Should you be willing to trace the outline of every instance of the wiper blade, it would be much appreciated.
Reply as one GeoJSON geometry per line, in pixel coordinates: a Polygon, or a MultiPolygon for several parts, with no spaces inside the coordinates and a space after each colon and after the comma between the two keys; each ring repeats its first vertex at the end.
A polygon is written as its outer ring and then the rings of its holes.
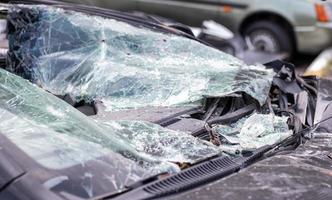
{"type": "MultiPolygon", "coordinates": [[[[228,113],[219,117],[217,117],[213,119],[207,121],[207,124],[211,125],[213,124],[220,123],[222,124],[229,123],[236,120],[237,119],[239,119],[251,113],[256,109],[256,105],[255,104],[251,104],[232,112],[228,113]]],[[[194,133],[191,133],[193,136],[198,137],[205,140],[208,135],[205,127],[201,127],[193,132],[194,133]]]]}
{"type": "MultiPolygon", "coordinates": [[[[276,145],[266,145],[254,151],[250,156],[242,158],[232,158],[228,156],[221,156],[201,163],[191,167],[177,174],[173,175],[161,180],[157,180],[127,192],[114,198],[114,199],[118,200],[131,199],[150,199],[164,197],[168,195],[176,193],[185,191],[204,184],[220,179],[232,174],[249,165],[253,163],[259,159],[267,152],[273,149],[276,145]]],[[[102,199],[108,199],[108,197],[102,199]]]]}

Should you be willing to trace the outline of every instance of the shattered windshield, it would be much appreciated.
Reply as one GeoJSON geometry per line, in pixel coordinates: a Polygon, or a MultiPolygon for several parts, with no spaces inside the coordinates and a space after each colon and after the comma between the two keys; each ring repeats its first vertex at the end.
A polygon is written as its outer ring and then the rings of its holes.
{"type": "MultiPolygon", "coordinates": [[[[0,117],[1,121],[0,132],[6,136],[31,157],[46,167],[54,169],[61,169],[77,165],[83,165],[90,160],[97,160],[105,156],[112,157],[112,162],[108,163],[109,168],[116,169],[116,175],[119,169],[125,169],[123,173],[132,174],[136,181],[147,176],[151,176],[158,173],[167,172],[172,173],[177,172],[181,169],[174,163],[194,163],[214,155],[221,154],[221,150],[209,143],[181,132],[172,131],[147,122],[127,121],[97,122],[89,118],[58,98],[46,92],[25,80],[0,68],[0,117]],[[196,148],[187,148],[191,146],[196,148]]],[[[119,175],[114,178],[117,187],[125,186],[124,181],[134,181],[129,178],[124,178],[119,175]]],[[[125,188],[117,188],[120,190],[125,188]]]]}
{"type": "Polygon", "coordinates": [[[260,66],[248,66],[239,60],[231,56],[193,40],[172,34],[163,33],[115,20],[55,8],[40,6],[29,7],[25,6],[10,7],[9,18],[12,28],[9,33],[11,70],[30,80],[56,95],[71,94],[77,101],[84,100],[88,102],[98,100],[104,103],[108,111],[149,106],[169,106],[198,103],[206,96],[222,96],[239,91],[243,91],[254,97],[262,104],[266,99],[274,73],[260,66]]]}
{"type": "MultiPolygon", "coordinates": [[[[259,65],[249,66],[231,56],[193,40],[180,36],[151,29],[117,20],[90,15],[49,6],[10,6],[8,14],[8,32],[9,46],[7,71],[0,69],[0,131],[27,154],[44,167],[57,170],[79,166],[86,167],[88,162],[95,162],[105,167],[97,173],[102,173],[102,181],[109,181],[114,190],[122,192],[130,183],[161,173],[175,173],[181,171],[184,166],[191,166],[212,157],[260,147],[278,142],[291,135],[286,118],[265,114],[252,114],[229,125],[217,125],[210,128],[222,138],[223,145],[217,146],[208,141],[194,137],[188,132],[169,129],[157,124],[141,120],[111,120],[106,118],[88,117],[54,95],[70,95],[75,102],[102,103],[107,113],[140,108],[183,106],[194,105],[202,106],[206,97],[237,96],[241,91],[249,95],[257,105],[264,105],[268,96],[274,72],[259,65]],[[260,125],[252,121],[266,121],[260,125]]],[[[108,190],[101,185],[102,191],[89,189],[85,190],[85,197],[94,197],[108,190]]],[[[81,176],[94,177],[97,172],[86,170],[81,176]]],[[[198,124],[207,124],[202,119],[198,124]]],[[[219,116],[225,112],[220,110],[219,116]]]]}

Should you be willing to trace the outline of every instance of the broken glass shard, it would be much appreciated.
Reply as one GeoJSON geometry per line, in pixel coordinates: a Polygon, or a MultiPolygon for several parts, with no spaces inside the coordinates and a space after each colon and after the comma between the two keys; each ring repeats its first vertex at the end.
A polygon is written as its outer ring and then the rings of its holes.
{"type": "Polygon", "coordinates": [[[272,114],[261,114],[255,113],[251,115],[243,118],[232,124],[228,125],[217,125],[212,128],[221,135],[225,142],[223,146],[219,147],[224,151],[231,154],[235,154],[235,152],[240,152],[243,150],[253,150],[261,147],[265,145],[271,145],[281,141],[291,136],[292,132],[288,127],[287,121],[289,117],[282,117],[276,116],[272,114]]]}
{"type": "Polygon", "coordinates": [[[239,91],[244,91],[256,99],[262,104],[265,102],[274,73],[261,66],[248,66],[241,61],[227,54],[188,38],[132,25],[121,21],[45,6],[12,6],[9,11],[10,28],[9,32],[10,54],[10,65],[9,70],[31,80],[52,93],[58,95],[71,94],[77,101],[84,100],[88,102],[99,100],[103,102],[109,111],[150,106],[170,106],[199,103],[206,96],[222,96],[239,91]]]}
{"type": "Polygon", "coordinates": [[[58,98],[23,79],[10,73],[0,69],[0,118],[2,122],[0,128],[1,133],[5,135],[32,157],[42,164],[50,168],[64,168],[106,155],[111,155],[120,160],[132,160],[142,167],[155,172],[175,172],[180,169],[173,163],[180,162],[194,163],[202,159],[222,153],[221,151],[211,144],[200,140],[185,133],[168,130],[157,125],[146,122],[127,121],[97,122],[89,118],[58,98]],[[117,155],[121,153],[122,157],[117,155]]]}

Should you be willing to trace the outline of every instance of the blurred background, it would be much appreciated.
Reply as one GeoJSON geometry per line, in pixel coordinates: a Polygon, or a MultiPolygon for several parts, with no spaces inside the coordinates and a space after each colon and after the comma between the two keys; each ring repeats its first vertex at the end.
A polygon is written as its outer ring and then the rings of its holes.
{"type": "MultiPolygon", "coordinates": [[[[130,12],[133,16],[150,21],[155,21],[169,27],[177,29],[194,36],[199,39],[220,50],[233,55],[243,60],[248,64],[259,63],[265,63],[277,59],[285,60],[295,64],[299,73],[309,75],[316,75],[327,78],[330,78],[332,74],[332,51],[330,48],[332,44],[332,1],[311,0],[210,0],[62,0],[62,2],[68,2],[78,4],[82,4],[121,11],[130,12]]],[[[5,31],[6,24],[4,20],[0,20],[0,53],[3,53],[7,47],[5,40],[5,31]]]]}

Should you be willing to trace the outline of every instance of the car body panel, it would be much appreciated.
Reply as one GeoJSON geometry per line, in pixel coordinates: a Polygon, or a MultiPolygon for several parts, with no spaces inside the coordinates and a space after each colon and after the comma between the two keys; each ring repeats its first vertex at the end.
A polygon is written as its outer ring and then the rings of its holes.
{"type": "Polygon", "coordinates": [[[197,0],[193,1],[185,0],[117,0],[106,1],[104,0],[88,1],[65,0],[66,2],[82,3],[90,5],[94,5],[124,11],[141,11],[170,18],[191,26],[200,26],[204,20],[211,19],[225,26],[234,32],[240,32],[244,21],[254,15],[265,13],[277,15],[287,21],[293,28],[289,31],[294,33],[296,48],[299,52],[311,53],[317,53],[328,46],[332,44],[332,29],[326,26],[322,26],[317,22],[314,4],[314,1],[294,0],[293,1],[281,0],[266,1],[264,0],[236,0],[197,0]]]}

